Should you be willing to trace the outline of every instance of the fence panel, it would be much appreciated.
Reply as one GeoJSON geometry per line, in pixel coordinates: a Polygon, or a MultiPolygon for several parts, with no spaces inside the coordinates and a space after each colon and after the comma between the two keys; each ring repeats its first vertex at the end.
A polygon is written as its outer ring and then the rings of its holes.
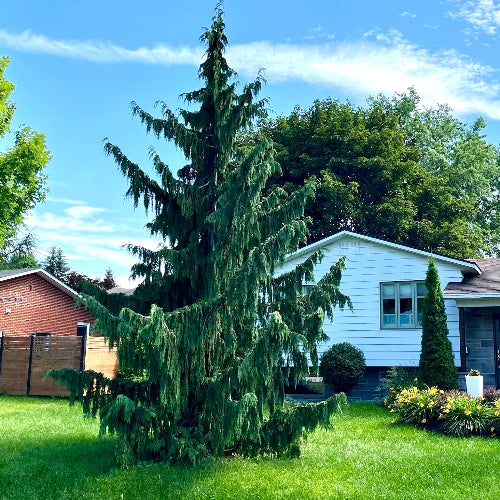
{"type": "Polygon", "coordinates": [[[26,395],[27,391],[27,384],[29,365],[31,337],[3,337],[3,347],[1,355],[0,388],[0,392],[4,392],[8,394],[17,395],[26,395]]]}
{"type": "Polygon", "coordinates": [[[91,337],[86,338],[85,369],[103,373],[106,377],[111,378],[116,377],[118,369],[118,361],[116,351],[116,347],[110,350],[104,337],[91,337]]]}
{"type": "Polygon", "coordinates": [[[50,370],[64,368],[80,369],[82,350],[82,337],[73,336],[63,337],[51,336],[49,337],[33,337],[31,371],[29,389],[29,395],[48,396],[68,396],[69,392],[65,387],[49,378],[42,380],[45,373],[50,370]]]}

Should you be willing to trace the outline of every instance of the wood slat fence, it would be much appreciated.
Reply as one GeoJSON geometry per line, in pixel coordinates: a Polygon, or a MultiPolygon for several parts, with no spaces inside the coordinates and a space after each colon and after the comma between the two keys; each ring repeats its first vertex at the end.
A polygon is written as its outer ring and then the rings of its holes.
{"type": "Polygon", "coordinates": [[[43,381],[43,376],[48,370],[61,368],[88,369],[101,372],[108,377],[116,376],[118,364],[115,348],[110,351],[103,337],[92,337],[70,336],[64,337],[48,336],[1,337],[0,342],[0,392],[15,395],[65,396],[69,394],[66,388],[49,378],[43,381]]]}

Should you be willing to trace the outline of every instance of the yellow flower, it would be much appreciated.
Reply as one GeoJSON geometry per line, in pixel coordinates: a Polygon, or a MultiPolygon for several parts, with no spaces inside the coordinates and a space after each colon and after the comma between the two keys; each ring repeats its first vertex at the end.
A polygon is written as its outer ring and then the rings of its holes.
{"type": "Polygon", "coordinates": [[[421,423],[425,424],[426,423],[426,419],[422,419],[421,423]]]}
{"type": "Polygon", "coordinates": [[[495,429],[495,427],[491,427],[491,432],[493,433],[495,429]]]}
{"type": "Polygon", "coordinates": [[[396,421],[397,420],[392,420],[391,422],[393,425],[396,421]]]}
{"type": "Polygon", "coordinates": [[[465,415],[470,415],[472,412],[469,410],[465,410],[465,415]]]}
{"type": "Polygon", "coordinates": [[[414,378],[415,383],[417,380],[418,382],[418,378],[414,378]]]}
{"type": "Polygon", "coordinates": [[[419,405],[421,406],[419,407],[424,407],[424,405],[421,401],[419,405]]]}

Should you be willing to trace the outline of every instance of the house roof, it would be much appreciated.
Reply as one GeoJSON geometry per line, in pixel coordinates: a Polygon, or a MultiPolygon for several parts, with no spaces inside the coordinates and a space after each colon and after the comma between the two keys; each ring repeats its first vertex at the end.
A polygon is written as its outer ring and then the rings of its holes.
{"type": "Polygon", "coordinates": [[[472,296],[479,294],[483,296],[491,296],[500,295],[500,258],[487,258],[485,259],[476,259],[470,260],[480,269],[480,274],[476,276],[466,277],[460,282],[449,282],[443,293],[448,296],[452,295],[465,296],[465,295],[472,296]]]}
{"type": "Polygon", "coordinates": [[[109,294],[123,294],[129,296],[133,295],[133,292],[134,294],[136,288],[126,288],[118,286],[117,286],[107,290],[108,295],[109,294]]]}
{"type": "Polygon", "coordinates": [[[0,282],[6,281],[12,279],[30,275],[35,274],[39,276],[55,286],[57,288],[73,298],[79,297],[79,294],[75,291],[50,274],[44,270],[39,268],[27,268],[29,269],[24,269],[4,270],[0,271],[0,282]]]}
{"type": "MultiPolygon", "coordinates": [[[[478,275],[482,272],[475,261],[468,261],[451,258],[435,254],[414,248],[363,235],[347,231],[342,231],[304,247],[289,255],[285,258],[285,262],[310,252],[316,251],[342,239],[347,237],[354,238],[388,247],[422,256],[428,258],[432,257],[436,260],[456,264],[465,272],[472,275],[478,275]]],[[[482,260],[490,260],[488,259],[479,259],[482,260]]]]}

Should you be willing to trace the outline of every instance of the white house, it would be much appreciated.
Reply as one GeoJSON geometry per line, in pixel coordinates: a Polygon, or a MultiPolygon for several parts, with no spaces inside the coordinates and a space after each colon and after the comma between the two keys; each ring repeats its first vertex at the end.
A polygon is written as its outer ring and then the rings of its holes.
{"type": "MultiPolygon", "coordinates": [[[[321,353],[334,343],[349,342],[364,351],[367,367],[367,379],[373,379],[369,391],[377,385],[375,381],[391,366],[418,366],[421,342],[421,314],[425,289],[424,283],[429,257],[433,257],[438,270],[444,294],[448,324],[456,365],[461,372],[476,367],[485,375],[485,384],[498,386],[499,378],[498,360],[500,356],[500,259],[482,259],[475,261],[464,261],[441,256],[374,238],[343,231],[299,250],[288,256],[281,270],[286,272],[321,248],[325,257],[315,270],[315,279],[319,280],[341,256],[346,256],[346,267],[343,273],[340,288],[352,301],[353,309],[335,310],[335,321],[325,320],[324,329],[330,340],[319,348],[321,353]]],[[[315,283],[305,283],[306,287],[315,283]]]]}

